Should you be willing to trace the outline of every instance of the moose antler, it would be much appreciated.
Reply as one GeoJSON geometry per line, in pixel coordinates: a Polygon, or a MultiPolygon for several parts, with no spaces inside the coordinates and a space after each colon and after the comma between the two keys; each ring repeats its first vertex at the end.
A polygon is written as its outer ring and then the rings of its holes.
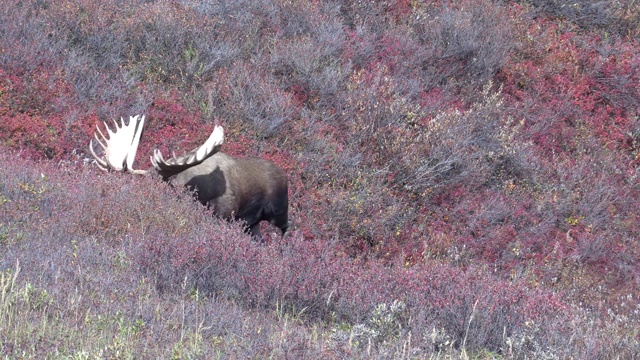
{"type": "MultiPolygon", "coordinates": [[[[97,156],[90,140],[90,151],[99,167],[103,170],[127,171],[138,174],[147,174],[147,170],[134,170],[133,166],[145,119],[143,115],[130,116],[129,122],[126,126],[122,117],[120,125],[114,120],[115,130],[111,130],[105,121],[104,123],[108,136],[104,135],[97,125],[97,133],[94,133],[95,138],[105,152],[103,157],[97,156]]],[[[156,171],[163,177],[168,177],[200,163],[215,153],[224,140],[224,129],[220,126],[216,125],[210,136],[203,145],[181,156],[174,155],[166,161],[159,150],[155,149],[151,161],[156,171]]]]}
{"type": "Polygon", "coordinates": [[[113,122],[115,126],[113,132],[106,122],[107,137],[98,125],[94,136],[104,152],[103,156],[97,156],[91,140],[90,151],[99,167],[104,170],[126,171],[140,174],[155,172],[172,186],[184,188],[193,192],[199,202],[213,210],[215,214],[222,218],[244,221],[248,230],[254,238],[261,239],[260,222],[265,220],[278,227],[284,236],[290,227],[288,216],[288,182],[286,173],[273,162],[258,158],[238,158],[218,151],[224,140],[224,129],[216,125],[205,143],[188,153],[165,160],[160,151],[156,150],[151,158],[153,168],[149,170],[134,170],[133,165],[144,124],[145,116],[137,115],[129,118],[128,125],[121,117],[121,123],[113,122]]]}
{"type": "Polygon", "coordinates": [[[165,160],[162,155],[162,153],[157,149],[154,150],[154,154],[151,158],[151,162],[158,173],[164,177],[168,177],[200,163],[216,152],[224,140],[224,131],[222,127],[218,125],[216,125],[210,136],[203,145],[183,155],[179,156],[173,154],[172,158],[165,160]]]}
{"type": "Polygon", "coordinates": [[[122,117],[120,127],[115,120],[113,121],[115,126],[115,132],[110,129],[106,122],[103,122],[108,134],[107,138],[96,124],[97,133],[94,133],[95,138],[104,151],[104,157],[97,156],[93,147],[92,141],[90,141],[90,151],[101,169],[107,171],[110,169],[117,171],[121,171],[126,170],[133,173],[147,173],[143,170],[134,170],[133,166],[145,118],[146,117],[138,115],[129,117],[129,122],[126,126],[122,117]]]}

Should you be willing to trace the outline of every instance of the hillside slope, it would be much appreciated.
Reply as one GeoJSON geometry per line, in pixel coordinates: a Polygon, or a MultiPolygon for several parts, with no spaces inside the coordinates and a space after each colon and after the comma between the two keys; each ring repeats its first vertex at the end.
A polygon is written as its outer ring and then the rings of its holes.
{"type": "MultiPolygon", "coordinates": [[[[32,318],[7,323],[38,327],[45,315],[71,327],[59,281],[61,268],[83,296],[97,299],[82,313],[141,322],[127,346],[133,357],[161,353],[146,340],[168,336],[149,324],[158,324],[121,298],[118,316],[98,291],[127,292],[134,303],[137,280],[151,282],[147,290],[157,306],[174,297],[226,306],[267,317],[276,310],[280,317],[264,326],[281,329],[292,319],[307,341],[299,345],[306,356],[401,357],[459,356],[521,358],[606,358],[639,356],[640,245],[638,167],[640,160],[640,43],[640,9],[634,1],[620,1],[605,8],[591,1],[389,1],[385,2],[252,0],[240,1],[131,1],[62,0],[54,3],[10,0],[0,13],[0,237],[2,285],[15,277],[17,299],[34,284],[60,313],[34,312],[32,318]],[[87,145],[98,122],[140,113],[148,116],[136,167],[145,168],[153,147],[165,151],[194,148],[207,137],[216,121],[226,128],[225,152],[241,156],[259,156],[274,161],[289,174],[293,232],[284,242],[265,224],[266,244],[254,244],[235,225],[213,220],[197,205],[152,180],[99,172],[87,164],[87,145]],[[105,277],[89,287],[83,272],[105,277]],[[122,277],[110,278],[114,266],[122,277]]],[[[199,321],[214,322],[209,313],[185,323],[210,344],[193,353],[208,358],[221,335],[223,356],[239,351],[233,341],[216,332],[199,332],[199,321]]],[[[51,350],[0,324],[3,349],[39,355],[51,350]]],[[[245,355],[287,357],[284,348],[269,341],[266,352],[249,350],[245,355]]],[[[3,300],[2,317],[13,317],[16,300],[3,300]]],[[[88,345],[71,341],[66,356],[88,345]]],[[[241,342],[263,344],[250,333],[241,342]]],[[[95,330],[85,322],[79,333],[95,330]]],[[[247,314],[246,321],[265,322],[247,314]]]]}

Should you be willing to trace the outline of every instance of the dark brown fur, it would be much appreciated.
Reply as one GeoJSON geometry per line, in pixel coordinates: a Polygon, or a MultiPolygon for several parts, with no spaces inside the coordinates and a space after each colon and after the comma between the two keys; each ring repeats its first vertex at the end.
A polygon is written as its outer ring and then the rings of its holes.
{"type": "Polygon", "coordinates": [[[268,221],[279,228],[284,236],[289,228],[288,213],[288,192],[287,177],[284,171],[273,163],[264,159],[235,157],[219,152],[217,152],[200,163],[190,167],[177,174],[164,178],[174,186],[184,186],[196,192],[197,199],[203,204],[213,209],[220,217],[245,221],[251,234],[256,238],[261,239],[259,224],[262,220],[268,221]]]}

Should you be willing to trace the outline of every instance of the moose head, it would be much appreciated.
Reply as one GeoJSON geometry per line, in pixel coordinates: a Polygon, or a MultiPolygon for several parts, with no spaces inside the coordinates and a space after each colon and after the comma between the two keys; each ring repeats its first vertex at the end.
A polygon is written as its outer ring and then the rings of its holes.
{"type": "Polygon", "coordinates": [[[173,186],[183,186],[195,192],[197,199],[204,205],[209,207],[221,218],[240,220],[246,222],[247,228],[254,238],[262,240],[259,224],[262,220],[268,221],[280,229],[283,237],[289,228],[288,213],[288,181],[285,172],[273,163],[265,159],[234,157],[219,151],[224,139],[224,129],[217,125],[203,145],[181,156],[174,155],[166,161],[160,151],[156,149],[151,157],[153,167],[148,170],[135,170],[133,166],[144,123],[145,117],[139,115],[130,117],[128,124],[121,117],[121,125],[114,121],[115,128],[113,132],[105,122],[108,137],[104,135],[98,125],[94,137],[105,153],[102,157],[97,155],[90,140],[90,151],[99,167],[106,171],[125,171],[135,174],[156,173],[173,186]]]}

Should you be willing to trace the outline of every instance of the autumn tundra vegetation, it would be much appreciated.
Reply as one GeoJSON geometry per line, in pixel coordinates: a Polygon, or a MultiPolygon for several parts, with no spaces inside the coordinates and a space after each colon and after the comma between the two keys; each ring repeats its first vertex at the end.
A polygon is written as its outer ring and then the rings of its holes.
{"type": "Polygon", "coordinates": [[[640,118],[640,4],[636,1],[329,0],[137,1],[62,0],[58,1],[6,0],[0,10],[0,352],[4,358],[90,358],[523,359],[630,359],[640,357],[640,118]],[[225,129],[221,151],[238,158],[263,158],[287,173],[290,228],[283,239],[278,228],[263,221],[261,243],[243,231],[245,223],[218,218],[186,189],[170,185],[155,177],[100,171],[88,148],[97,124],[144,113],[144,136],[137,150],[138,168],[150,168],[154,148],[167,154],[196,148],[205,142],[218,123],[225,129]]]}

